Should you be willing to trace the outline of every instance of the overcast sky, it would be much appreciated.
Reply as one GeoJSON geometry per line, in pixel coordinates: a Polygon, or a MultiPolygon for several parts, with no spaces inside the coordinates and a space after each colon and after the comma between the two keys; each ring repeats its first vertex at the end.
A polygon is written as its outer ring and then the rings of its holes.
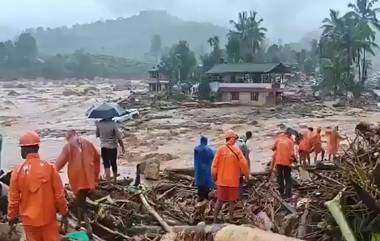
{"type": "Polygon", "coordinates": [[[31,27],[36,27],[40,26],[51,27],[66,25],[70,26],[76,23],[85,23],[112,18],[123,17],[127,17],[136,14],[141,10],[160,9],[187,20],[202,21],[208,21],[220,25],[229,26],[228,21],[235,18],[240,10],[254,10],[258,12],[260,17],[264,18],[264,26],[268,28],[268,35],[272,40],[281,38],[285,41],[297,41],[306,33],[317,30],[321,24],[322,19],[328,16],[329,8],[345,11],[350,0],[0,0],[0,26],[6,26],[20,30],[31,27]]]}

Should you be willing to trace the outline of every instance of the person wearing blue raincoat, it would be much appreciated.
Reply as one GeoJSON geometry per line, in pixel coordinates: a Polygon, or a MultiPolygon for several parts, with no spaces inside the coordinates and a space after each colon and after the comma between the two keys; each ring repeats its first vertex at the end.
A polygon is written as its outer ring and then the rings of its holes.
{"type": "Polygon", "coordinates": [[[195,180],[195,184],[197,188],[198,192],[198,197],[199,201],[207,200],[209,192],[210,192],[214,185],[213,180],[211,173],[211,168],[212,162],[214,158],[214,151],[208,144],[208,140],[206,136],[201,136],[200,140],[200,144],[194,148],[194,160],[195,180]]]}

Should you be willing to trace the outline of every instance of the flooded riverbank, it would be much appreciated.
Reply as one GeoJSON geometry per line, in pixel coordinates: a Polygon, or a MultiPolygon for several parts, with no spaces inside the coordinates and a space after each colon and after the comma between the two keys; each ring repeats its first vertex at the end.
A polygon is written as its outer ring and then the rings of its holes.
{"type": "MultiPolygon", "coordinates": [[[[331,103],[312,103],[310,104],[289,104],[272,108],[260,108],[248,106],[236,106],[212,108],[202,108],[178,106],[174,108],[154,108],[148,105],[139,120],[121,124],[122,128],[126,136],[125,141],[127,152],[126,156],[121,156],[119,161],[133,177],[135,165],[142,161],[159,160],[162,167],[185,167],[192,166],[193,160],[193,149],[201,135],[206,135],[215,149],[223,143],[223,130],[233,127],[241,136],[248,130],[253,131],[254,149],[252,156],[254,163],[251,171],[262,171],[271,157],[272,151],[273,138],[283,125],[298,128],[306,125],[325,128],[339,125],[343,135],[353,136],[355,126],[359,121],[377,122],[380,118],[380,112],[367,112],[361,109],[343,108],[333,108],[331,103]]],[[[23,131],[30,129],[37,130],[42,134],[41,155],[44,159],[53,160],[59,153],[64,143],[63,136],[65,131],[70,128],[76,129],[84,136],[96,143],[94,122],[86,117],[86,112],[91,106],[104,101],[114,101],[126,99],[134,88],[133,84],[121,82],[125,88],[117,88],[121,84],[108,81],[94,81],[90,82],[80,81],[25,81],[21,82],[0,82],[0,119],[1,133],[4,139],[2,158],[2,166],[10,168],[20,161],[19,149],[17,145],[18,138],[23,131]]],[[[142,84],[136,80],[135,85],[142,84]]]]}

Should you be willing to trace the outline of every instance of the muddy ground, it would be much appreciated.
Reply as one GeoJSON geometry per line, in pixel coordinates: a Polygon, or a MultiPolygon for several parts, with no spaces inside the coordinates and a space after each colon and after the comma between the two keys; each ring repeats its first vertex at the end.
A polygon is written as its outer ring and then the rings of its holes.
{"type": "MultiPolygon", "coordinates": [[[[310,104],[288,104],[270,108],[263,108],[247,106],[235,106],[212,108],[183,107],[179,105],[175,108],[152,108],[149,104],[140,110],[142,114],[140,119],[122,125],[123,132],[126,136],[125,142],[127,149],[127,154],[120,157],[120,162],[124,167],[124,174],[133,174],[133,168],[138,162],[146,160],[160,160],[162,167],[186,167],[192,165],[193,149],[201,134],[209,137],[211,144],[216,148],[223,143],[223,129],[234,128],[239,134],[243,134],[248,130],[253,131],[254,145],[254,151],[252,157],[254,164],[251,171],[263,171],[266,162],[270,160],[273,138],[282,125],[299,128],[305,125],[317,127],[330,127],[339,125],[343,134],[349,136],[353,136],[354,126],[360,121],[378,122],[380,116],[380,112],[369,112],[361,109],[345,108],[333,108],[331,103],[314,103],[310,104]]],[[[44,159],[54,160],[64,143],[63,136],[65,129],[74,128],[80,131],[82,135],[97,143],[95,136],[94,121],[86,118],[86,112],[91,106],[104,101],[117,101],[128,98],[132,91],[138,92],[146,90],[146,86],[140,81],[133,82],[104,80],[87,81],[81,80],[51,81],[39,81],[0,82],[0,127],[5,139],[2,156],[2,166],[10,168],[20,161],[17,140],[23,130],[32,129],[39,130],[43,137],[41,152],[44,159]]]]}

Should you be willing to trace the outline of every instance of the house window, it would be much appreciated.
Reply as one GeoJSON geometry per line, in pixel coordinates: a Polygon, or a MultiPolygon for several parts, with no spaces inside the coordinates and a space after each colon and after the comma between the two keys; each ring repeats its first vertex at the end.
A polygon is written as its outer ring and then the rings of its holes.
{"type": "Polygon", "coordinates": [[[158,78],[159,76],[159,72],[158,71],[155,71],[151,72],[151,77],[154,78],[158,78]]]}
{"type": "Polygon", "coordinates": [[[234,100],[239,100],[239,92],[231,92],[231,99],[234,100]]]}
{"type": "Polygon", "coordinates": [[[259,92],[251,92],[251,101],[258,101],[259,99],[259,92]]]}

